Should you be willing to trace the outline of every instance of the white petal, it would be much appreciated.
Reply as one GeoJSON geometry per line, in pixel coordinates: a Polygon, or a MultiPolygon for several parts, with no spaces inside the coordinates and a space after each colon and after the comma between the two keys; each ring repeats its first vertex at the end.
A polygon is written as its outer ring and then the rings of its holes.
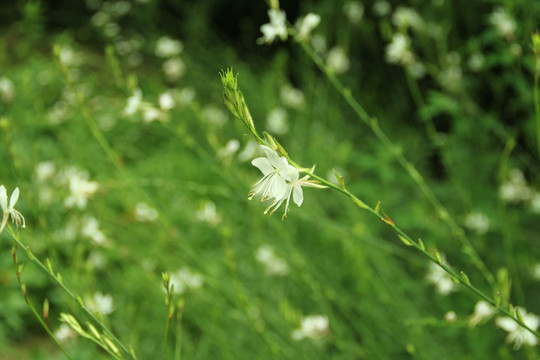
{"type": "Polygon", "coordinates": [[[296,204],[300,207],[302,205],[303,201],[303,191],[300,185],[294,185],[293,192],[293,199],[296,204]]]}
{"type": "Polygon", "coordinates": [[[0,188],[0,205],[3,211],[6,211],[8,206],[7,199],[7,192],[5,187],[3,186],[5,185],[1,185],[0,188]]]}
{"type": "Polygon", "coordinates": [[[287,175],[290,177],[290,181],[294,182],[298,181],[299,177],[299,172],[294,166],[287,164],[287,175]]]}
{"type": "Polygon", "coordinates": [[[19,189],[20,188],[16,187],[11,196],[10,199],[9,205],[10,209],[13,209],[15,205],[18,200],[19,196],[19,189]]]}
{"type": "Polygon", "coordinates": [[[251,163],[261,171],[265,176],[275,171],[274,167],[271,165],[267,158],[263,157],[259,157],[259,158],[254,159],[251,163]]]}
{"type": "Polygon", "coordinates": [[[274,180],[273,179],[272,193],[271,195],[277,199],[275,200],[280,200],[284,198],[288,195],[290,185],[280,176],[276,176],[274,180]]]}
{"type": "Polygon", "coordinates": [[[509,318],[504,318],[500,317],[495,320],[496,325],[509,332],[515,332],[518,327],[518,326],[514,321],[509,318]]]}
{"type": "Polygon", "coordinates": [[[277,152],[266,146],[262,145],[260,145],[260,147],[265,153],[271,165],[275,168],[280,168],[281,165],[282,167],[282,162],[280,157],[277,152]]]}

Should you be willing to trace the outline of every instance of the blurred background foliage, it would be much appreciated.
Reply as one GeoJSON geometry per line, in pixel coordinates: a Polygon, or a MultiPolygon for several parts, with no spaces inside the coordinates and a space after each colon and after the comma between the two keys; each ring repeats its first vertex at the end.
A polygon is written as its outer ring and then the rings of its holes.
{"type": "MultiPolygon", "coordinates": [[[[455,286],[442,290],[428,262],[403,244],[387,228],[334,192],[306,189],[303,207],[293,205],[287,218],[264,216],[260,201],[247,201],[247,192],[260,174],[249,163],[255,155],[241,126],[225,111],[218,71],[233,66],[258,129],[273,132],[296,161],[331,179],[333,167],[344,176],[348,189],[371,206],[382,200],[383,208],[412,238],[421,237],[430,249],[437,248],[455,269],[463,269],[480,289],[493,293],[448,226],[396,159],[353,112],[294,40],[259,46],[260,26],[269,21],[265,1],[157,1],[29,1],[3,3],[0,48],[0,176],[10,193],[17,185],[22,192],[18,207],[28,223],[20,235],[40,259],[49,258],[69,286],[99,313],[120,339],[133,346],[140,360],[161,357],[167,312],[160,276],[165,270],[173,276],[178,298],[185,302],[177,329],[184,359],[288,358],[393,359],[536,359],[535,347],[513,348],[492,315],[471,323],[477,298],[455,286]],[[310,314],[328,320],[328,327],[299,339],[293,335],[310,314]]],[[[540,21],[540,2],[526,0],[452,1],[447,0],[385,1],[321,1],[282,1],[290,23],[311,11],[321,16],[321,22],[309,38],[316,51],[415,166],[472,243],[502,287],[511,284],[508,301],[540,314],[538,243],[540,203],[533,92],[534,57],[529,42],[540,21]],[[410,43],[397,61],[388,53],[397,33],[410,43]]],[[[10,237],[4,231],[0,249],[0,354],[2,359],[63,359],[26,307],[13,270],[10,237]]],[[[19,251],[19,260],[27,264],[22,274],[32,301],[39,306],[47,297],[51,304],[49,323],[74,359],[106,359],[106,353],[61,326],[59,312],[73,313],[82,324],[88,320],[76,305],[19,251]]]]}

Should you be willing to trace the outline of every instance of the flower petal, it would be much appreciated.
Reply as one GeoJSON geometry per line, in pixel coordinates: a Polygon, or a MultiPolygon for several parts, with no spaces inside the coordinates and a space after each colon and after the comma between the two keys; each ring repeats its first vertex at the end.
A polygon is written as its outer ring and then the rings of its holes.
{"type": "Polygon", "coordinates": [[[15,205],[18,200],[19,196],[19,189],[20,188],[16,187],[13,192],[10,198],[9,207],[11,209],[13,209],[15,205]]]}
{"type": "Polygon", "coordinates": [[[260,157],[255,159],[251,162],[253,166],[257,167],[265,176],[275,171],[275,169],[270,163],[267,158],[263,157],[260,157]]]}
{"type": "Polygon", "coordinates": [[[8,206],[7,197],[7,192],[5,187],[3,186],[5,185],[1,185],[0,188],[0,205],[3,211],[7,211],[8,206]]]}
{"type": "Polygon", "coordinates": [[[300,207],[302,205],[303,201],[303,191],[300,185],[296,184],[293,188],[293,199],[296,204],[300,207]]]}

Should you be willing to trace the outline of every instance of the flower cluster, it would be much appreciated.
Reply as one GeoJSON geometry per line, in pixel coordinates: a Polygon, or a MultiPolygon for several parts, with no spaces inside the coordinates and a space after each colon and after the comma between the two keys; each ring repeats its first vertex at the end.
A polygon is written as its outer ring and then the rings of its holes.
{"type": "Polygon", "coordinates": [[[3,215],[2,222],[0,228],[1,233],[7,223],[9,217],[11,216],[13,222],[15,222],[17,226],[25,227],[25,220],[22,214],[17,210],[14,207],[19,197],[19,187],[15,188],[11,196],[8,205],[7,191],[4,185],[0,185],[0,205],[2,209],[3,215]]]}

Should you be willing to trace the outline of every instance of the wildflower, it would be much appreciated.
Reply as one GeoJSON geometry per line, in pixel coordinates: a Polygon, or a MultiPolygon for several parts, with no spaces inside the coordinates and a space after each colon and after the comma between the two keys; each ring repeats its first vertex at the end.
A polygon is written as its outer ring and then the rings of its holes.
{"type": "Polygon", "coordinates": [[[278,35],[283,42],[287,39],[288,34],[286,26],[286,16],[285,11],[281,10],[270,9],[268,12],[270,23],[265,24],[260,27],[261,32],[263,33],[263,37],[258,39],[258,43],[272,43],[278,35]]]}
{"type": "Polygon", "coordinates": [[[168,37],[164,36],[164,37],[159,38],[157,42],[156,41],[155,53],[158,57],[169,58],[180,54],[183,49],[183,45],[181,41],[172,39],[168,37]]]}
{"type": "Polygon", "coordinates": [[[364,10],[363,4],[359,1],[349,1],[344,5],[343,9],[349,21],[354,24],[359,24],[363,18],[364,10]]]}
{"type": "Polygon", "coordinates": [[[4,103],[8,103],[12,101],[14,97],[15,93],[15,88],[13,82],[9,79],[5,77],[1,77],[0,80],[0,96],[4,103]]]}
{"type": "Polygon", "coordinates": [[[166,61],[162,66],[165,77],[167,81],[173,82],[177,80],[184,74],[185,70],[185,65],[181,58],[177,57],[173,57],[166,61]]]}
{"type": "Polygon", "coordinates": [[[287,83],[286,85],[282,86],[280,90],[280,98],[283,104],[289,107],[294,108],[301,108],[304,104],[304,95],[302,91],[293,87],[287,83]]]}
{"type": "Polygon", "coordinates": [[[345,73],[349,69],[350,63],[345,51],[342,47],[336,46],[329,50],[326,61],[327,65],[334,73],[338,74],[345,73]]]}
{"type": "Polygon", "coordinates": [[[490,224],[489,219],[486,215],[480,212],[476,211],[471,213],[466,217],[465,222],[465,227],[481,235],[486,233],[489,229],[490,224]]]}
{"type": "Polygon", "coordinates": [[[161,110],[164,111],[168,111],[175,107],[175,101],[173,95],[170,91],[162,93],[159,97],[159,105],[161,110]]]}
{"type": "Polygon", "coordinates": [[[411,62],[413,58],[413,54],[410,50],[410,38],[406,35],[399,33],[395,33],[392,38],[391,43],[386,46],[386,51],[385,55],[387,62],[397,64],[407,64],[411,62]]]}
{"type": "Polygon", "coordinates": [[[392,22],[397,28],[401,30],[405,30],[409,27],[414,30],[419,31],[424,28],[424,21],[420,16],[414,9],[407,7],[402,6],[398,6],[392,16],[392,22]]]}
{"type": "Polygon", "coordinates": [[[141,202],[136,205],[135,209],[135,213],[134,215],[136,220],[142,222],[144,222],[149,221],[147,222],[155,221],[158,217],[159,215],[157,210],[151,207],[147,204],[143,202],[141,202]]]}
{"type": "Polygon", "coordinates": [[[456,290],[456,286],[451,277],[447,272],[438,265],[434,263],[430,263],[429,271],[426,278],[428,282],[429,282],[436,286],[437,292],[442,295],[447,295],[451,292],[456,290]]]}
{"type": "Polygon", "coordinates": [[[138,88],[134,90],[133,95],[128,98],[127,101],[126,107],[124,109],[124,115],[126,116],[130,116],[135,114],[139,109],[141,105],[142,101],[142,94],[141,90],[138,88]]]}
{"type": "Polygon", "coordinates": [[[91,311],[99,313],[103,315],[111,314],[114,310],[114,300],[110,294],[104,294],[100,292],[96,292],[91,298],[87,298],[86,304],[91,311]]]}
{"type": "Polygon", "coordinates": [[[72,168],[67,171],[67,179],[69,187],[70,195],[64,200],[64,204],[67,208],[71,208],[75,206],[81,209],[85,208],[87,204],[88,199],[91,195],[97,191],[98,187],[98,183],[93,181],[88,180],[89,174],[85,171],[79,171],[72,168]]]}
{"type": "Polygon", "coordinates": [[[92,217],[86,217],[83,221],[81,228],[81,234],[84,236],[89,238],[95,242],[100,245],[106,245],[107,239],[105,235],[99,228],[99,222],[96,218],[92,217]]]}
{"type": "Polygon", "coordinates": [[[499,7],[492,12],[489,17],[489,22],[494,26],[499,35],[503,37],[507,40],[511,40],[514,36],[514,32],[516,28],[516,24],[514,19],[502,7],[499,7]]]}
{"type": "MultiPolygon", "coordinates": [[[[539,342],[536,336],[526,329],[521,326],[513,320],[507,317],[499,317],[495,320],[495,324],[509,333],[506,339],[508,343],[514,342],[514,350],[518,350],[521,346],[523,344],[534,346],[539,342]]],[[[516,310],[519,310],[523,318],[524,323],[533,330],[536,330],[540,324],[540,317],[531,313],[527,313],[525,309],[516,307],[516,310]]]]}
{"type": "Polygon", "coordinates": [[[12,221],[19,227],[25,228],[25,220],[22,214],[17,210],[14,207],[18,200],[19,196],[19,189],[17,186],[11,195],[8,206],[7,191],[4,185],[0,185],[0,205],[2,209],[3,213],[3,217],[2,222],[0,228],[0,232],[3,230],[7,223],[9,217],[11,216],[12,221]]]}
{"type": "Polygon", "coordinates": [[[285,109],[281,108],[275,108],[268,113],[267,120],[267,128],[270,133],[278,135],[282,135],[288,132],[289,129],[287,121],[287,113],[285,109]]]}
{"type": "Polygon", "coordinates": [[[194,89],[189,87],[188,87],[181,89],[178,95],[178,98],[179,104],[185,106],[190,104],[194,99],[196,94],[194,89]]]}
{"type": "Polygon", "coordinates": [[[60,327],[54,332],[54,336],[60,343],[64,343],[67,339],[73,338],[77,336],[77,334],[74,330],[66,324],[64,323],[60,325],[60,327]]]}
{"type": "Polygon", "coordinates": [[[255,256],[256,260],[260,262],[265,268],[266,275],[284,276],[289,273],[289,268],[287,262],[283,259],[277,256],[274,251],[269,245],[264,245],[259,247],[256,251],[255,256]]]}
{"type": "Polygon", "coordinates": [[[307,39],[314,28],[317,27],[321,20],[321,18],[319,15],[312,13],[308,13],[306,16],[298,20],[296,24],[298,31],[296,38],[299,41],[307,39]]]}
{"type": "Polygon", "coordinates": [[[142,110],[143,121],[146,123],[150,123],[157,120],[160,121],[164,122],[168,121],[168,119],[167,114],[154,107],[154,106],[148,103],[144,103],[143,106],[142,110]]]}
{"type": "Polygon", "coordinates": [[[476,303],[473,313],[469,319],[469,326],[473,327],[475,326],[482,321],[491,317],[494,313],[494,309],[490,304],[483,300],[481,300],[476,303]]]}
{"type": "Polygon", "coordinates": [[[170,284],[175,287],[172,290],[179,294],[183,294],[186,290],[191,289],[197,289],[201,287],[204,282],[203,277],[199,274],[192,271],[188,267],[183,267],[171,275],[170,276],[170,284]]]}
{"type": "Polygon", "coordinates": [[[379,0],[374,3],[372,10],[373,9],[374,14],[380,17],[384,17],[390,13],[392,9],[391,4],[387,1],[383,0],[379,0]]]}
{"type": "Polygon", "coordinates": [[[217,212],[215,203],[211,201],[206,201],[202,207],[202,208],[198,210],[195,214],[197,220],[209,223],[209,224],[214,226],[220,223],[222,219],[220,214],[217,212]]]}
{"type": "Polygon", "coordinates": [[[230,139],[225,146],[218,151],[217,156],[222,159],[230,159],[238,150],[240,146],[240,145],[239,141],[235,139],[230,139]]]}
{"type": "Polygon", "coordinates": [[[52,177],[54,174],[56,170],[54,163],[50,161],[43,161],[45,162],[41,162],[36,166],[35,171],[37,179],[40,183],[52,177]]]}
{"type": "Polygon", "coordinates": [[[322,338],[329,333],[329,318],[325,315],[312,315],[302,319],[301,324],[299,329],[294,330],[291,335],[293,339],[298,341],[305,338],[318,339],[322,338]]]}
{"type": "Polygon", "coordinates": [[[453,311],[449,311],[445,314],[444,319],[449,323],[455,323],[457,319],[457,314],[453,311]]]}

